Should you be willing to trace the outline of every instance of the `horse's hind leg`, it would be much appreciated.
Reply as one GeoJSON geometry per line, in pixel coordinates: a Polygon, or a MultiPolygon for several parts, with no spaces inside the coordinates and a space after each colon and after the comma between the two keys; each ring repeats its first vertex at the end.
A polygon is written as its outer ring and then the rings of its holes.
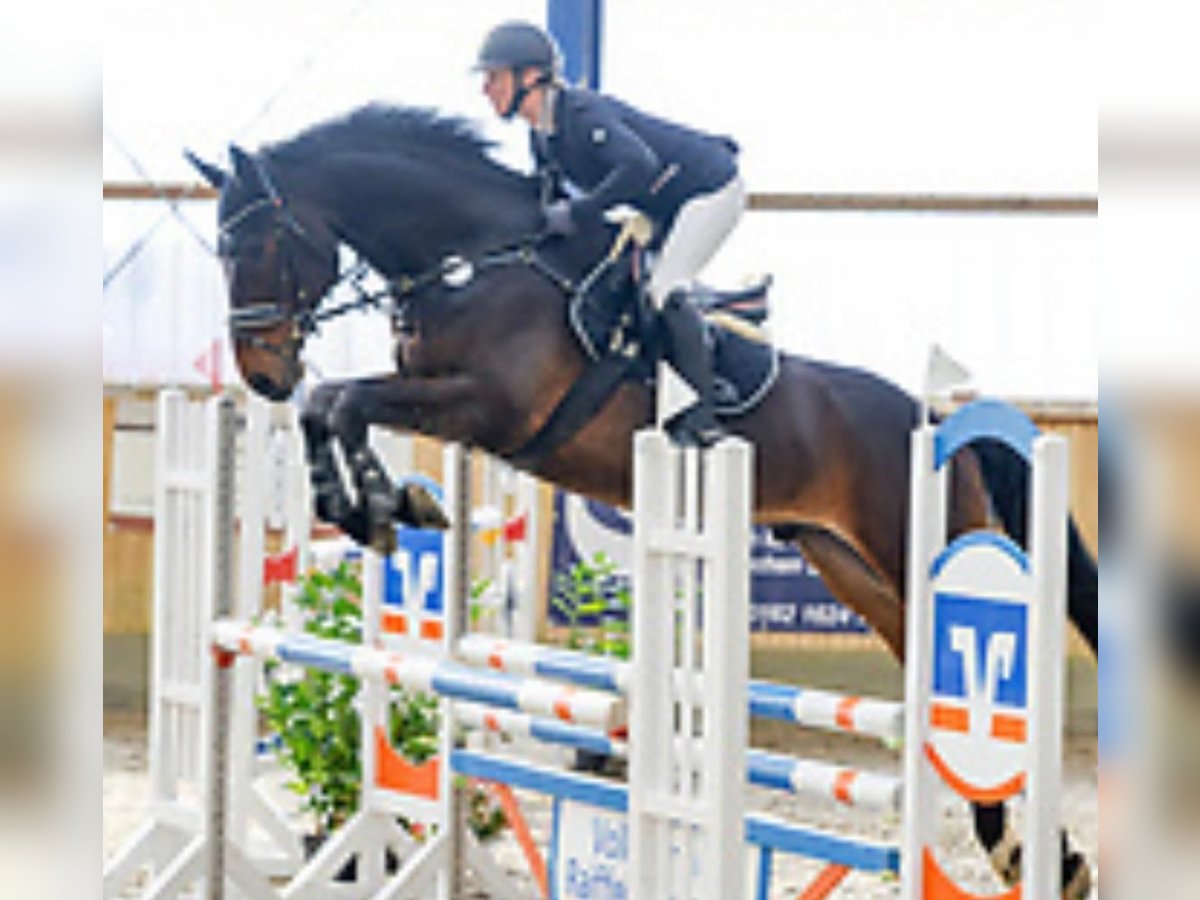
{"type": "MultiPolygon", "coordinates": [[[[973,803],[972,810],[976,837],[987,852],[991,865],[1004,884],[1009,887],[1017,885],[1021,879],[1022,846],[1019,837],[1008,821],[1007,810],[1003,804],[989,805],[973,803]]],[[[1065,900],[1083,900],[1092,892],[1091,872],[1082,853],[1072,850],[1067,832],[1063,830],[1061,837],[1061,897],[1065,900]]]]}
{"type": "Polygon", "coordinates": [[[779,530],[782,536],[796,541],[809,563],[816,567],[830,593],[846,606],[861,615],[882,639],[898,660],[903,658],[904,636],[904,612],[901,597],[856,551],[834,534],[816,526],[786,526],[779,530]]]}

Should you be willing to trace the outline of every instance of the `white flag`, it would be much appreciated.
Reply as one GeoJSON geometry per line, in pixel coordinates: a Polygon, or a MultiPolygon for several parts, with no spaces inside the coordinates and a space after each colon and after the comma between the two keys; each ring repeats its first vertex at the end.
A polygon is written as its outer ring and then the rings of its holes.
{"type": "Polygon", "coordinates": [[[696,403],[699,398],[694,389],[676,373],[670,365],[659,365],[658,370],[658,388],[656,405],[657,423],[661,427],[681,412],[696,403]]]}
{"type": "Polygon", "coordinates": [[[939,344],[934,344],[931,349],[927,367],[923,394],[926,398],[931,399],[971,379],[971,374],[968,369],[951,356],[939,344]]]}

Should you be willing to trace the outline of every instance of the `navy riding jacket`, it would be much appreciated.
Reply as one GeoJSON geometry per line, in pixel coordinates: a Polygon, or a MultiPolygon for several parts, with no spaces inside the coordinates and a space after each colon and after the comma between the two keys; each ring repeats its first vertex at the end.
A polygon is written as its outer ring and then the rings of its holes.
{"type": "Polygon", "coordinates": [[[681,206],[691,198],[723,187],[737,172],[737,145],[732,139],[704,133],[649,115],[613,98],[587,90],[559,87],[553,111],[553,133],[547,134],[531,130],[531,145],[538,170],[550,179],[554,193],[560,195],[563,178],[585,193],[571,200],[572,217],[579,223],[599,219],[607,209],[625,203],[648,215],[656,224],[656,237],[666,234],[681,206]]]}

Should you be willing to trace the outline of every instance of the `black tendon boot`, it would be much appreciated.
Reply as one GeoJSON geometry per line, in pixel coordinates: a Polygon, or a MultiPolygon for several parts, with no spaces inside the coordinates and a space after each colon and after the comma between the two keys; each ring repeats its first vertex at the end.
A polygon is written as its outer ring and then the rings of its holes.
{"type": "Polygon", "coordinates": [[[695,392],[698,398],[696,402],[674,416],[664,424],[672,440],[681,445],[707,447],[724,437],[726,433],[716,419],[713,403],[714,383],[712,352],[705,335],[704,325],[699,313],[688,301],[684,290],[676,290],[670,294],[659,315],[664,342],[664,356],[672,367],[695,392]]]}

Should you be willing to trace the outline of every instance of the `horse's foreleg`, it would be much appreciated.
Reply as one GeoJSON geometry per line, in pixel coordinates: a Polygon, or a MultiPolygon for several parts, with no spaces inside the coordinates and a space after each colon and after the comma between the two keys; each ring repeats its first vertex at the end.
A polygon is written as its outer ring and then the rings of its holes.
{"type": "Polygon", "coordinates": [[[364,543],[369,536],[365,511],[353,503],[339,469],[334,452],[334,437],[329,427],[329,414],[346,384],[331,382],[318,386],[309,397],[300,416],[300,420],[314,499],[315,512],[318,518],[336,525],[357,542],[364,543]]]}
{"type": "Polygon", "coordinates": [[[439,502],[420,484],[395,485],[368,443],[368,427],[373,424],[412,429],[417,428],[429,417],[442,415],[457,403],[474,396],[467,378],[416,379],[398,375],[348,382],[339,393],[326,416],[327,427],[342,447],[359,495],[359,507],[366,518],[362,535],[351,534],[359,543],[374,543],[382,552],[390,552],[394,543],[391,521],[400,521],[420,527],[447,527],[449,522],[439,502]]]}
{"type": "Polygon", "coordinates": [[[328,383],[320,386],[311,394],[299,416],[317,515],[326,521],[337,522],[349,510],[350,502],[338,472],[332,446],[332,437],[327,424],[329,411],[341,388],[340,384],[328,383]]]}

